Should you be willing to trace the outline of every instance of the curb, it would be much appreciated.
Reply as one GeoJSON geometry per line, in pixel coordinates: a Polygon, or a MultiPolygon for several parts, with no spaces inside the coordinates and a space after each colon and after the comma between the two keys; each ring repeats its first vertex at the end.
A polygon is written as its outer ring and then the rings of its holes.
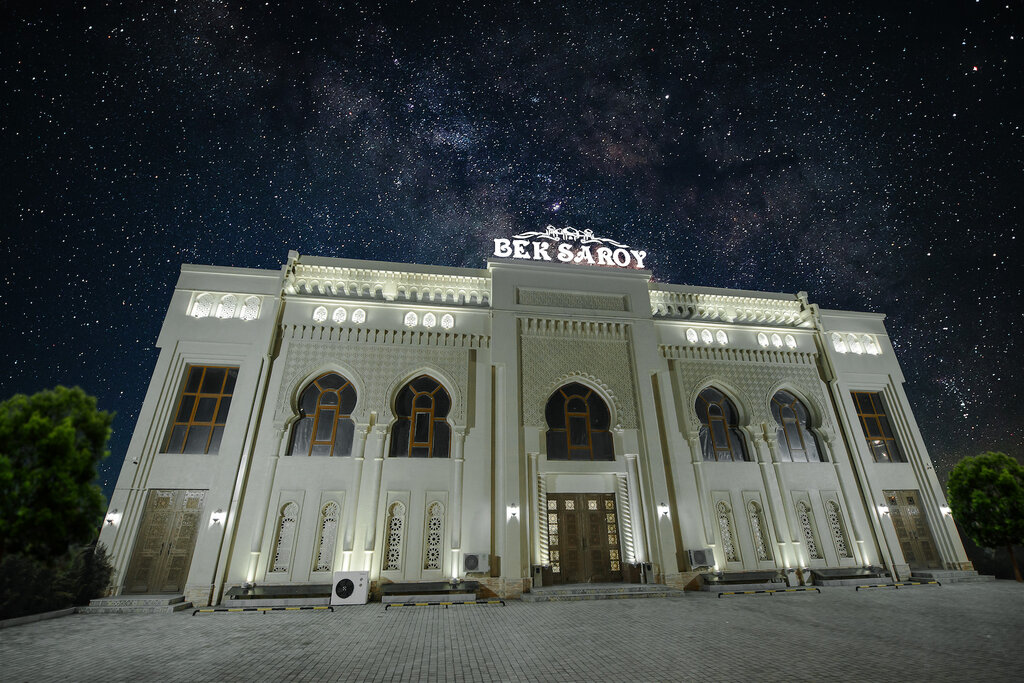
{"type": "Polygon", "coordinates": [[[76,612],[76,607],[70,607],[64,609],[53,611],[22,616],[4,620],[0,620],[0,629],[17,626],[70,615],[76,612]]]}

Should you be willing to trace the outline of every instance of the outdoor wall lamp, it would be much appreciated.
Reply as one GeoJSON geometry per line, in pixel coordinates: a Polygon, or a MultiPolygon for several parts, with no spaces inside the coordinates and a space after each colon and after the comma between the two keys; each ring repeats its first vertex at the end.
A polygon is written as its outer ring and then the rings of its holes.
{"type": "Polygon", "coordinates": [[[507,506],[507,520],[510,520],[514,518],[518,518],[519,508],[518,504],[512,504],[507,506]]]}
{"type": "Polygon", "coordinates": [[[220,524],[224,521],[225,517],[225,512],[221,509],[217,509],[215,512],[211,513],[210,522],[211,526],[215,525],[220,524]]]}
{"type": "Polygon", "coordinates": [[[661,503],[657,505],[657,511],[660,518],[662,516],[667,517],[669,514],[669,507],[667,504],[661,503]]]}
{"type": "Polygon", "coordinates": [[[948,505],[944,505],[939,507],[941,514],[942,514],[946,516],[951,516],[951,509],[948,505]]]}
{"type": "Polygon", "coordinates": [[[106,515],[105,519],[106,525],[115,525],[119,522],[121,515],[117,509],[113,509],[106,515]]]}
{"type": "Polygon", "coordinates": [[[879,504],[881,505],[876,506],[878,507],[879,514],[883,515],[888,514],[889,514],[889,507],[886,505],[879,504]]]}

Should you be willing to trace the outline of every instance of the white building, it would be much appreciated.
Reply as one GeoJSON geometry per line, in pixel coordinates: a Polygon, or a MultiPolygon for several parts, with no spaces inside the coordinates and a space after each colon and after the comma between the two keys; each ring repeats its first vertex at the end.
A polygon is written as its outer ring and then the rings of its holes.
{"type": "Polygon", "coordinates": [[[644,564],[646,581],[691,587],[699,572],[884,566],[900,579],[921,568],[971,570],[902,386],[904,380],[880,315],[820,309],[805,296],[652,283],[650,271],[565,263],[516,245],[515,258],[492,260],[481,270],[300,256],[293,251],[280,271],[184,265],[157,344],[161,351],[101,535],[117,569],[113,593],[181,593],[198,605],[217,604],[232,585],[327,584],[334,569],[369,570],[372,582],[477,578],[500,596],[516,597],[534,584],[637,580],[644,564]],[[466,573],[466,556],[477,555],[485,572],[466,573]]]}

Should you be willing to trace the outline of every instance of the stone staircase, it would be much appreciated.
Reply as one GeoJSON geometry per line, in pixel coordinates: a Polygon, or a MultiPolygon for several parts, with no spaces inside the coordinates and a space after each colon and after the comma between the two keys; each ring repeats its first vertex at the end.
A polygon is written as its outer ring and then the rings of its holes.
{"type": "Polygon", "coordinates": [[[76,608],[76,612],[83,614],[149,614],[172,613],[193,608],[193,603],[185,601],[184,595],[120,595],[91,600],[89,605],[76,608]]]}
{"type": "Polygon", "coordinates": [[[922,569],[920,570],[913,570],[912,575],[910,580],[936,580],[943,584],[950,583],[987,582],[996,580],[993,575],[982,575],[975,571],[936,569],[922,569]]]}
{"type": "Polygon", "coordinates": [[[530,592],[522,594],[521,601],[528,602],[574,601],[639,598],[680,598],[684,596],[684,591],[659,584],[638,584],[604,583],[602,584],[574,584],[558,586],[535,587],[530,592]]]}

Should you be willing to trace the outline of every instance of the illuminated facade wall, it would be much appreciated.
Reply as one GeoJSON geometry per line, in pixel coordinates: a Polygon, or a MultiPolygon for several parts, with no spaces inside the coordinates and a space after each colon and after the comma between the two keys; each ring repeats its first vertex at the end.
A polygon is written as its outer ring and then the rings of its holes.
{"type": "Polygon", "coordinates": [[[419,581],[464,576],[462,557],[469,552],[490,556],[490,572],[469,575],[508,597],[529,589],[538,567],[555,568],[547,502],[565,494],[607,494],[615,503],[619,563],[650,563],[649,580],[682,587],[707,568],[692,566],[687,550],[712,549],[710,569],[724,571],[883,565],[905,578],[914,548],[900,542],[886,492],[917,492],[916,508],[933,535],[933,567],[970,569],[902,387],[903,379],[880,315],[819,310],[807,297],[659,284],[646,271],[495,259],[479,270],[307,257],[293,253],[279,271],[184,265],[158,341],[160,355],[111,504],[112,520],[101,533],[118,569],[115,592],[124,591],[150,490],[202,491],[202,513],[183,591],[195,603],[218,602],[226,588],[244,583],[328,583],[334,569],[368,570],[373,581],[419,581]]]}

